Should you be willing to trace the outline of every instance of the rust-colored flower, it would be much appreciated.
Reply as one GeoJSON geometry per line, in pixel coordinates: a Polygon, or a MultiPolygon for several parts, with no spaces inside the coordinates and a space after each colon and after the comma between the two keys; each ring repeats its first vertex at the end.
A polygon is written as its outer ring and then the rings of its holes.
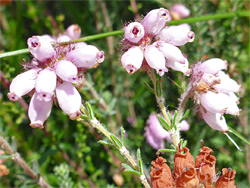
{"type": "Polygon", "coordinates": [[[179,188],[197,188],[199,184],[199,182],[196,171],[193,166],[189,166],[191,167],[187,167],[182,173],[176,180],[175,183],[176,181],[176,187],[179,188]]]}
{"type": "Polygon", "coordinates": [[[207,155],[209,156],[204,157],[204,161],[200,163],[199,162],[197,163],[196,161],[196,165],[195,165],[200,184],[209,185],[211,185],[214,177],[215,175],[215,169],[216,157],[212,155],[207,155]]]}
{"type": "Polygon", "coordinates": [[[212,181],[215,175],[215,169],[216,157],[210,154],[214,151],[208,147],[204,146],[201,147],[200,152],[196,157],[196,161],[195,166],[200,183],[201,184],[207,185],[211,185],[212,183],[212,181]]]}
{"type": "Polygon", "coordinates": [[[236,187],[234,179],[235,177],[236,171],[231,169],[232,168],[223,168],[222,171],[222,175],[216,182],[214,186],[216,188],[234,188],[236,187]]]}
{"type": "Polygon", "coordinates": [[[174,163],[174,170],[175,178],[178,178],[187,167],[194,167],[194,161],[193,156],[189,153],[189,149],[187,147],[183,147],[182,149],[177,150],[177,153],[175,154],[174,163]]]}
{"type": "Polygon", "coordinates": [[[151,186],[154,188],[169,188],[174,186],[174,181],[172,176],[171,171],[167,164],[165,163],[166,161],[167,160],[162,157],[158,157],[156,160],[151,162],[151,163],[153,166],[153,168],[151,168],[150,177],[151,175],[151,186]]]}

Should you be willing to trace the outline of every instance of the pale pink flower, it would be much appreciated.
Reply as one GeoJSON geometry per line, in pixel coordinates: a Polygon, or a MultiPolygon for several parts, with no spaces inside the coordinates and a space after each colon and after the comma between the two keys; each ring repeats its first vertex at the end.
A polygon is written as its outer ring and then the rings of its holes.
{"type": "Polygon", "coordinates": [[[73,63],[78,67],[89,68],[91,68],[96,65],[103,62],[104,60],[104,53],[103,51],[99,51],[95,46],[91,45],[87,45],[80,48],[77,48],[67,53],[66,58],[67,60],[72,62],[73,63]]]}
{"type": "MultiPolygon", "coordinates": [[[[164,129],[159,122],[158,118],[156,114],[152,113],[149,117],[147,121],[148,126],[146,129],[145,135],[148,143],[149,143],[150,146],[157,150],[159,149],[163,149],[165,146],[165,140],[167,140],[171,143],[173,143],[172,139],[169,132],[164,129]]],[[[185,131],[189,130],[190,126],[187,122],[188,121],[184,120],[178,125],[180,130],[181,131],[185,131]]]]}
{"type": "Polygon", "coordinates": [[[34,128],[38,128],[42,129],[43,128],[43,124],[45,120],[49,117],[51,110],[53,102],[52,99],[45,101],[40,99],[39,95],[35,92],[31,100],[29,105],[28,114],[30,121],[31,121],[30,126],[34,128]]]}
{"type": "Polygon", "coordinates": [[[55,66],[55,71],[56,73],[62,80],[70,82],[75,83],[78,81],[78,77],[77,76],[78,72],[77,67],[71,62],[66,60],[62,60],[58,62],[57,63],[55,66]]]}
{"type": "Polygon", "coordinates": [[[195,36],[194,32],[190,30],[190,26],[187,24],[180,24],[182,25],[174,26],[168,26],[161,30],[156,36],[157,39],[173,45],[178,46],[182,46],[186,44],[188,42],[193,42],[195,37],[195,36]]]}
{"type": "Polygon", "coordinates": [[[69,26],[66,31],[67,35],[71,40],[75,40],[80,38],[81,34],[81,28],[78,26],[80,25],[74,24],[70,26],[69,26]]]}
{"type": "Polygon", "coordinates": [[[143,27],[141,23],[137,22],[133,22],[131,23],[125,27],[125,39],[129,40],[130,42],[135,43],[139,42],[144,36],[145,32],[143,27]]]}
{"type": "Polygon", "coordinates": [[[172,14],[177,14],[180,19],[182,18],[186,18],[186,17],[190,16],[190,11],[185,5],[181,4],[176,4],[174,5],[170,8],[171,15],[172,14]]]}
{"type": "Polygon", "coordinates": [[[76,88],[71,84],[73,83],[65,82],[61,83],[56,89],[56,96],[60,107],[63,111],[69,115],[70,119],[76,119],[81,113],[80,114],[81,101],[81,97],[79,93],[76,88]]]}
{"type": "Polygon", "coordinates": [[[40,72],[37,77],[35,85],[35,89],[37,93],[40,100],[49,101],[50,101],[54,93],[54,91],[56,87],[56,78],[57,80],[56,74],[54,70],[50,68],[46,68],[41,71],[40,72]]]}
{"type": "Polygon", "coordinates": [[[57,39],[57,41],[58,43],[63,42],[69,42],[71,40],[69,36],[65,35],[60,35],[57,39]]]}
{"type": "Polygon", "coordinates": [[[41,69],[35,68],[34,68],[27,71],[16,76],[12,81],[9,88],[10,92],[8,94],[8,98],[13,101],[17,101],[18,100],[24,95],[25,95],[31,91],[35,86],[35,84],[38,72],[41,69]]]}
{"type": "Polygon", "coordinates": [[[214,58],[207,60],[200,65],[199,69],[201,69],[204,73],[215,74],[224,69],[225,71],[227,68],[227,61],[217,58],[214,58]]]}
{"type": "Polygon", "coordinates": [[[131,74],[138,70],[141,67],[144,56],[143,58],[143,51],[137,46],[133,46],[126,52],[122,55],[121,60],[123,66],[128,73],[131,74]]]}
{"type": "Polygon", "coordinates": [[[168,70],[165,65],[165,59],[163,53],[161,53],[161,51],[153,45],[149,45],[146,47],[145,54],[145,58],[147,62],[150,67],[155,69],[160,76],[163,76],[165,72],[169,71],[168,70]]]}
{"type": "Polygon", "coordinates": [[[31,53],[34,57],[40,61],[44,61],[46,60],[54,57],[56,53],[50,41],[43,37],[37,36],[33,36],[27,40],[28,47],[31,53]]]}
{"type": "Polygon", "coordinates": [[[142,22],[142,24],[146,33],[149,34],[155,35],[165,26],[166,22],[170,21],[170,18],[168,10],[163,8],[159,8],[161,9],[155,9],[150,11],[144,18],[142,22]]]}

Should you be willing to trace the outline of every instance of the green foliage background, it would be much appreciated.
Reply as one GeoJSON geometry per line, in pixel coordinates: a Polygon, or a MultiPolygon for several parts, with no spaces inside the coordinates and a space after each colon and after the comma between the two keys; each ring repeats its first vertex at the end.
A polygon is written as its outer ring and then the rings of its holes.
{"type": "MultiPolygon", "coordinates": [[[[89,187],[89,180],[97,187],[117,187],[113,179],[114,174],[121,175],[124,179],[123,187],[142,187],[138,178],[130,174],[123,173],[120,164],[126,161],[115,148],[106,148],[97,142],[102,137],[88,125],[81,122],[71,121],[62,111],[59,107],[54,105],[50,116],[45,125],[45,130],[32,129],[29,125],[29,121],[25,110],[20,103],[9,101],[7,97],[8,90],[2,79],[0,98],[1,107],[0,112],[0,136],[8,137],[10,142],[15,143],[18,151],[27,162],[36,169],[39,165],[40,174],[54,187],[89,187]],[[79,175],[80,168],[82,176],[79,175]]],[[[127,146],[134,155],[137,148],[141,148],[142,156],[148,176],[151,166],[150,162],[156,158],[155,151],[148,144],[144,136],[146,121],[151,112],[159,112],[154,96],[144,87],[143,82],[151,83],[146,74],[140,71],[129,76],[121,65],[120,60],[122,53],[119,43],[123,36],[116,36],[111,46],[107,45],[107,38],[88,42],[105,51],[106,59],[99,67],[88,71],[87,80],[108,105],[108,109],[104,110],[99,107],[99,102],[92,95],[89,87],[83,86],[80,90],[83,100],[91,103],[99,120],[114,134],[119,135],[120,126],[123,126],[127,132],[127,146]],[[133,117],[133,111],[136,115],[133,124],[129,123],[128,118],[133,117]],[[114,54],[109,52],[114,48],[114,54]]],[[[134,21],[135,16],[133,12],[129,1],[97,1],[88,0],[84,1],[14,1],[0,7],[1,20],[0,41],[0,50],[4,52],[27,48],[26,41],[30,36],[47,34],[57,35],[72,24],[78,24],[82,29],[82,36],[86,36],[121,29],[126,22],[134,21]],[[103,11],[103,4],[107,7],[106,11],[111,23],[107,25],[103,11]]],[[[249,128],[248,123],[250,100],[249,96],[250,82],[249,75],[250,71],[249,56],[250,45],[249,40],[249,18],[242,18],[237,17],[230,19],[213,20],[190,24],[196,35],[195,41],[180,48],[188,57],[190,64],[210,58],[216,57],[226,59],[229,64],[228,73],[243,86],[239,95],[241,99],[239,105],[242,110],[240,117],[226,116],[227,124],[249,139],[249,128]]],[[[196,155],[200,147],[200,139],[204,140],[205,145],[213,149],[217,158],[216,171],[220,171],[224,167],[231,167],[237,171],[236,182],[239,187],[249,187],[248,173],[246,161],[248,148],[242,141],[231,135],[244,151],[240,152],[234,146],[223,134],[208,127],[196,112],[192,101],[190,99],[188,106],[192,112],[188,118],[191,127],[189,131],[182,133],[182,137],[188,140],[188,146],[192,154],[196,155]]],[[[152,9],[162,7],[169,8],[176,3],[184,3],[191,11],[191,17],[195,17],[218,13],[234,12],[244,10],[249,10],[249,1],[237,0],[170,1],[156,0],[154,1],[136,1],[139,15],[144,15],[152,9]]],[[[181,90],[169,80],[173,80],[180,85],[185,85],[188,80],[180,72],[171,71],[164,77],[164,94],[169,110],[176,110],[181,90]]],[[[4,162],[11,172],[8,176],[0,177],[0,187],[37,187],[11,159],[4,162]]],[[[1,72],[9,82],[24,69],[20,64],[25,59],[32,59],[28,54],[1,59],[1,72]]],[[[170,166],[173,159],[173,154],[163,154],[170,166]]],[[[29,103],[30,97],[24,97],[25,102],[29,103]]],[[[165,147],[169,147],[168,142],[165,147]]]]}

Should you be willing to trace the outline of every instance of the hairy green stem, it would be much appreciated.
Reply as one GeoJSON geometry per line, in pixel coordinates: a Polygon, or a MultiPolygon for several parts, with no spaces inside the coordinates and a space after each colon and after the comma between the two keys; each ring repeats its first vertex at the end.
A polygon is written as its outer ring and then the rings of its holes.
{"type": "MultiPolygon", "coordinates": [[[[250,17],[250,15],[249,11],[238,11],[240,12],[222,13],[210,15],[184,19],[172,21],[168,24],[171,25],[178,25],[184,23],[190,23],[188,24],[194,23],[211,20],[226,19],[237,17],[250,17]]],[[[89,36],[78,39],[70,42],[83,42],[95,40],[112,36],[115,36],[124,34],[124,30],[116,30],[118,31],[114,31],[100,34],[94,35],[89,36]]],[[[0,59],[7,57],[14,56],[22,54],[30,53],[29,52],[28,48],[25,49],[23,49],[10,52],[7,52],[0,54],[0,59]]],[[[63,44],[62,45],[68,44],[68,42],[63,42],[59,44],[63,44]]]]}

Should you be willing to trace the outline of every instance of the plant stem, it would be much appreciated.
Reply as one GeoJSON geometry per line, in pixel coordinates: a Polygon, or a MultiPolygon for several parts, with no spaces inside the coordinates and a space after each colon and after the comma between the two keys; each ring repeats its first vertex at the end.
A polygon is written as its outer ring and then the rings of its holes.
{"type": "Polygon", "coordinates": [[[35,173],[21,157],[19,153],[13,151],[13,150],[7,141],[2,137],[0,137],[0,146],[9,154],[13,156],[12,159],[15,162],[22,168],[23,168],[26,173],[33,179],[36,181],[37,181],[38,185],[39,185],[44,188],[49,188],[50,186],[42,177],[35,173]]]}
{"type": "MultiPolygon", "coordinates": [[[[222,13],[204,16],[196,17],[192,18],[188,18],[179,20],[172,21],[167,25],[178,25],[183,23],[187,23],[189,24],[194,23],[211,20],[223,19],[227,19],[237,17],[250,17],[249,11],[240,11],[238,12],[222,13]]],[[[78,39],[70,42],[84,42],[88,41],[95,40],[112,36],[115,36],[124,34],[124,30],[116,30],[118,31],[114,31],[100,34],[94,35],[89,36],[78,39]]],[[[7,52],[0,54],[0,59],[7,57],[14,56],[22,54],[30,53],[28,48],[25,49],[23,49],[10,52],[7,52]]],[[[68,44],[68,42],[63,42],[59,44],[63,44],[62,45],[68,44]]]]}

